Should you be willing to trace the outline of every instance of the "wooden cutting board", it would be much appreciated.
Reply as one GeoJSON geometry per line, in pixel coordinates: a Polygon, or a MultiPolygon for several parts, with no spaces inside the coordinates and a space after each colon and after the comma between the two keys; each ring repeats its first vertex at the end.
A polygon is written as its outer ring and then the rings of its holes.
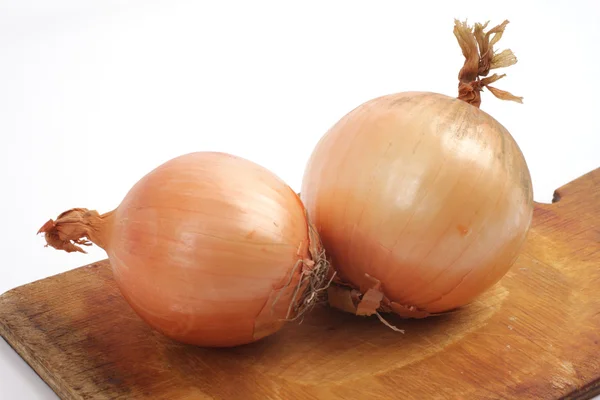
{"type": "Polygon", "coordinates": [[[63,399],[241,399],[245,400],[362,399],[584,399],[600,392],[600,172],[599,168],[556,191],[554,204],[536,204],[533,227],[517,263],[501,282],[471,305],[445,316],[418,320],[389,319],[406,333],[393,332],[374,318],[362,318],[325,308],[317,309],[299,325],[291,322],[282,332],[255,344],[233,349],[202,349],[175,343],[148,328],[125,303],[114,282],[107,261],[99,262],[11,290],[0,297],[0,333],[8,342],[63,399]]]}

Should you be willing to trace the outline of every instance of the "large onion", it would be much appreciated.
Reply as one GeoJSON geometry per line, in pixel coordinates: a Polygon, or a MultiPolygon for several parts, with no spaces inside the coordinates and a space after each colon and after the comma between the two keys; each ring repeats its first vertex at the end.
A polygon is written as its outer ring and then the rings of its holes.
{"type": "Polygon", "coordinates": [[[163,164],[138,181],[114,211],[102,215],[86,209],[72,209],[61,214],[56,221],[50,220],[41,229],[49,246],[68,251],[83,251],[79,245],[91,245],[85,238],[106,250],[117,283],[124,297],[134,310],[151,326],[175,340],[202,346],[232,346],[252,342],[278,331],[286,320],[296,317],[315,300],[314,293],[324,281],[327,266],[320,258],[319,237],[312,235],[303,205],[295,192],[271,172],[247,160],[222,153],[200,152],[178,157],[163,164]]]}
{"type": "Polygon", "coordinates": [[[317,145],[306,167],[301,194],[311,220],[315,225],[341,284],[351,288],[349,296],[341,300],[333,296],[342,286],[332,287],[330,299],[332,305],[363,315],[389,311],[405,316],[421,317],[450,310],[467,304],[499,280],[513,264],[529,229],[533,208],[532,183],[525,159],[513,137],[499,122],[479,108],[481,90],[486,87],[499,98],[521,102],[518,98],[488,85],[502,77],[495,75],[482,79],[491,69],[513,65],[517,60],[509,49],[495,54],[492,47],[503,31],[507,21],[485,34],[485,25],[476,24],[473,29],[464,23],[456,22],[454,32],[467,60],[459,75],[459,99],[435,93],[417,92],[392,94],[368,101],[347,114],[325,134],[317,145]]]}

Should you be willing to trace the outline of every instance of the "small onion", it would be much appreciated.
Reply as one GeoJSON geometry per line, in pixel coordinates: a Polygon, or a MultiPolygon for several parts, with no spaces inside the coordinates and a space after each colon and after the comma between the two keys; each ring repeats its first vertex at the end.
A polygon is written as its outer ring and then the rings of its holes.
{"type": "Polygon", "coordinates": [[[528,232],[533,212],[532,182],[523,154],[509,132],[490,115],[479,109],[481,91],[486,86],[497,98],[521,102],[521,98],[488,86],[502,76],[494,75],[481,79],[491,69],[513,65],[517,60],[509,49],[497,54],[492,49],[508,21],[485,33],[485,25],[476,24],[474,29],[457,20],[454,31],[467,60],[459,75],[459,98],[426,92],[410,92],[387,95],[366,102],[343,117],[318,142],[308,162],[302,184],[301,196],[337,274],[337,285],[330,288],[330,304],[362,316],[389,311],[408,317],[422,317],[451,310],[468,303],[501,279],[513,264],[528,232]],[[352,289],[341,299],[333,296],[346,286],[352,289]]]}
{"type": "Polygon", "coordinates": [[[295,318],[314,301],[317,286],[327,274],[327,265],[320,257],[320,243],[309,224],[304,207],[296,193],[270,171],[245,159],[222,153],[199,152],[181,156],[164,163],[137,182],[115,210],[101,215],[94,211],[78,208],[69,210],[59,215],[56,221],[50,220],[41,229],[49,246],[70,252],[83,250],[79,245],[97,244],[107,252],[115,279],[124,298],[146,323],[170,338],[189,344],[214,347],[231,346],[249,343],[277,332],[287,320],[295,318]]]}

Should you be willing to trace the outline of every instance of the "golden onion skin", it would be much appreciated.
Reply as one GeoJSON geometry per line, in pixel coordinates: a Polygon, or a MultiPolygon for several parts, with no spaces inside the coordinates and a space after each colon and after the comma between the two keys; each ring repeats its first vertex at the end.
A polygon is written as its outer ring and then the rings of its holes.
{"type": "Polygon", "coordinates": [[[339,277],[356,288],[367,284],[365,273],[380,281],[385,296],[391,301],[431,313],[444,312],[467,304],[502,278],[512,266],[527,235],[533,212],[533,193],[530,173],[522,152],[509,132],[496,120],[484,111],[461,100],[436,93],[406,92],[376,98],[361,105],[346,115],[327,132],[314,149],[306,167],[301,189],[302,199],[339,277]]]}

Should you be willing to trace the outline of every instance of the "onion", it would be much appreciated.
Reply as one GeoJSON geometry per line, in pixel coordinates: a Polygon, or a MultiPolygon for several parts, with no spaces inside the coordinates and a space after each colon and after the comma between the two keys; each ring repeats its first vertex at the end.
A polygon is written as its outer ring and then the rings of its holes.
{"type": "Polygon", "coordinates": [[[497,53],[492,50],[508,21],[485,33],[486,25],[476,24],[474,28],[456,20],[454,31],[466,60],[459,74],[459,97],[453,98],[442,94],[425,92],[409,92],[387,95],[370,100],[348,113],[321,138],[308,161],[302,183],[301,197],[316,228],[338,277],[329,290],[330,305],[361,315],[390,311],[405,317],[424,317],[453,310],[469,303],[501,279],[513,264],[528,232],[533,212],[532,184],[529,170],[521,150],[506,128],[479,107],[481,90],[486,86],[497,98],[521,102],[521,98],[488,85],[504,76],[493,75],[482,79],[491,69],[509,66],[517,62],[510,49],[497,53]]]}
{"type": "Polygon", "coordinates": [[[213,347],[232,346],[253,342],[276,332],[289,320],[296,318],[313,305],[325,282],[327,267],[318,238],[311,229],[305,210],[297,194],[287,185],[268,170],[247,160],[223,153],[199,152],[181,156],[164,163],[137,182],[116,209],[104,214],[81,208],[71,209],[59,215],[56,221],[50,220],[39,231],[45,233],[47,245],[69,252],[84,251],[80,245],[96,244],[107,252],[115,279],[124,298],[143,320],[158,331],[175,340],[190,344],[213,347]]]}

